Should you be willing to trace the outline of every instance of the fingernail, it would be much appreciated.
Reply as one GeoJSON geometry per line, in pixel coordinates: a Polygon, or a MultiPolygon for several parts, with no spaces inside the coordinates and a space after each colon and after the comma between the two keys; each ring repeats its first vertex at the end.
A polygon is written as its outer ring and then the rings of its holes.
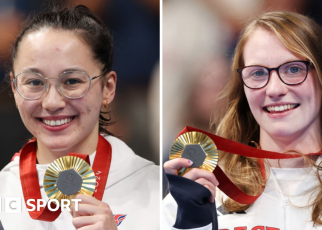
{"type": "Polygon", "coordinates": [[[191,166],[193,163],[193,161],[192,160],[188,160],[188,162],[191,166]]]}

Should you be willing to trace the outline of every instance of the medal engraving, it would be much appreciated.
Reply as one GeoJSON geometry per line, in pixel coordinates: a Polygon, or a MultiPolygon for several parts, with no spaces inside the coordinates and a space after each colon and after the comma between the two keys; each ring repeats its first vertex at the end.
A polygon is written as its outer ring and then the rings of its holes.
{"type": "Polygon", "coordinates": [[[181,155],[182,158],[184,158],[192,160],[193,163],[191,167],[194,168],[196,168],[202,166],[203,163],[206,158],[206,154],[199,144],[188,144],[190,145],[186,145],[181,155]]]}
{"type": "Polygon", "coordinates": [[[67,196],[70,195],[77,193],[80,191],[83,181],[82,177],[73,169],[68,169],[70,170],[66,170],[59,173],[57,180],[57,187],[63,194],[67,196]]]}
{"type": "Polygon", "coordinates": [[[180,168],[178,174],[180,176],[191,170],[193,168],[198,168],[213,172],[217,164],[218,158],[218,153],[217,148],[215,144],[211,138],[204,134],[200,132],[192,131],[194,132],[187,132],[179,136],[174,142],[171,147],[169,155],[170,160],[181,157],[192,160],[193,162],[192,166],[185,168],[180,168]]]}
{"type": "Polygon", "coordinates": [[[45,173],[44,180],[44,188],[47,195],[50,199],[56,199],[59,201],[62,199],[68,199],[70,200],[75,198],[77,194],[93,195],[95,188],[96,184],[96,180],[95,175],[91,167],[87,162],[80,158],[73,156],[67,156],[59,158],[49,165],[45,173]]]}

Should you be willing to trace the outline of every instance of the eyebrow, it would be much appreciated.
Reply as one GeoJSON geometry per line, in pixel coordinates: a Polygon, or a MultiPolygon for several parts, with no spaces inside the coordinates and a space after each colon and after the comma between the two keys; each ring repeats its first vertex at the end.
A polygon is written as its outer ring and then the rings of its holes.
{"type": "MultiPolygon", "coordinates": [[[[306,60],[294,59],[287,59],[287,61],[285,61],[279,65],[282,65],[289,62],[302,61],[308,61],[310,60],[306,60]]],[[[270,68],[265,65],[257,64],[252,64],[248,65],[247,66],[245,65],[244,67],[255,66],[259,66],[268,68],[270,68]]]]}
{"type": "MultiPolygon", "coordinates": [[[[23,72],[29,71],[33,72],[38,73],[42,75],[45,75],[40,69],[36,68],[27,68],[22,71],[23,72]]],[[[68,71],[80,71],[87,72],[84,69],[75,67],[76,68],[68,68],[63,70],[60,74],[61,74],[68,71]]]]}

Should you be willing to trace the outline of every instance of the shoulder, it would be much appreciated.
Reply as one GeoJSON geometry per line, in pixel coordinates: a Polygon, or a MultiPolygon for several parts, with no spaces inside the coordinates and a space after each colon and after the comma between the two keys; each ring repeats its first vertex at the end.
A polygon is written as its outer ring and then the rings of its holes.
{"type": "Polygon", "coordinates": [[[13,191],[17,192],[21,190],[20,188],[20,184],[19,165],[19,157],[16,157],[15,159],[8,164],[1,170],[0,175],[1,186],[0,187],[0,196],[3,196],[12,194],[13,191]]]}
{"type": "Polygon", "coordinates": [[[145,159],[135,154],[132,149],[127,146],[124,142],[117,138],[113,136],[104,136],[107,141],[111,144],[112,148],[112,160],[110,169],[109,178],[107,182],[107,187],[124,180],[130,180],[137,183],[143,182],[147,182],[155,184],[159,184],[159,166],[157,166],[152,162],[145,159]]]}

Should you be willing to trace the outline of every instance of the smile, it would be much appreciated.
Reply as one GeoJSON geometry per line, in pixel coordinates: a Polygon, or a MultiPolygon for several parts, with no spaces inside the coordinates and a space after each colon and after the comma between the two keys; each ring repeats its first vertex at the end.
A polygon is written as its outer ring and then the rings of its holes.
{"type": "Polygon", "coordinates": [[[41,122],[42,122],[48,126],[52,126],[52,127],[56,126],[60,126],[68,123],[72,121],[75,117],[71,117],[71,118],[60,119],[56,120],[48,120],[40,118],[41,122]]]}
{"type": "Polygon", "coordinates": [[[285,104],[285,105],[269,106],[262,108],[266,111],[270,113],[281,112],[287,111],[298,107],[299,106],[301,105],[299,104],[285,104]]]}

